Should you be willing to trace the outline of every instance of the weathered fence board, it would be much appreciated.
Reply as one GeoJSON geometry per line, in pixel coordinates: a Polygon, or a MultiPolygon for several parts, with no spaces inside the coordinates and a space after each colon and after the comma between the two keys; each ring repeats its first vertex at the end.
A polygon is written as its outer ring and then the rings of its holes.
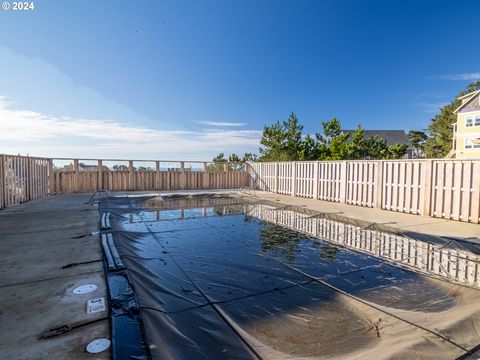
{"type": "Polygon", "coordinates": [[[341,168],[338,163],[332,163],[318,163],[318,170],[317,174],[318,178],[317,187],[318,189],[317,198],[322,200],[333,201],[340,201],[340,196],[339,192],[340,186],[340,178],[339,174],[341,170],[341,168]]]}
{"type": "Polygon", "coordinates": [[[432,198],[434,202],[431,207],[431,215],[435,217],[440,217],[463,221],[479,223],[479,203],[480,199],[479,192],[480,185],[479,181],[480,171],[480,161],[470,160],[442,161],[436,160],[433,163],[433,175],[432,198]]]}
{"type": "Polygon", "coordinates": [[[48,176],[50,172],[50,166],[51,160],[43,158],[22,156],[0,155],[0,208],[16,205],[46,196],[48,193],[48,176]]]}
{"type": "Polygon", "coordinates": [[[185,162],[177,162],[181,167],[160,171],[160,161],[156,161],[155,170],[137,170],[134,166],[134,160],[95,160],[97,165],[89,166],[89,170],[81,170],[79,159],[58,159],[70,162],[70,170],[66,171],[64,166],[61,170],[54,171],[53,159],[6,155],[0,155],[0,208],[8,207],[50,195],[57,194],[93,192],[100,189],[115,191],[144,191],[167,190],[221,189],[239,188],[248,185],[248,175],[245,171],[243,165],[228,163],[207,169],[207,163],[203,163],[203,171],[192,171],[185,168],[185,162]],[[128,168],[124,166],[117,170],[111,170],[103,164],[107,161],[119,161],[128,162],[128,168]]]}
{"type": "Polygon", "coordinates": [[[288,162],[276,163],[251,163],[249,169],[250,185],[258,189],[288,195],[343,203],[368,207],[376,207],[387,210],[412,214],[419,214],[467,222],[480,223],[480,160],[442,160],[375,160],[353,161],[288,162]]]}
{"type": "Polygon", "coordinates": [[[125,171],[81,171],[77,174],[72,171],[55,172],[53,183],[53,194],[84,192],[93,192],[96,190],[103,189],[111,191],[139,191],[172,190],[219,189],[239,188],[248,184],[247,172],[210,172],[152,171],[137,171],[133,172],[125,171]],[[103,187],[98,185],[103,183],[103,187]]]}

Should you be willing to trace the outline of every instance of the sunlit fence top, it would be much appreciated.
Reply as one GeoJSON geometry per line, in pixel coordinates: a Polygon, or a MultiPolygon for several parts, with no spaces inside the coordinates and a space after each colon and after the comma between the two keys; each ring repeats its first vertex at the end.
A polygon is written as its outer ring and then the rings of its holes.
{"type": "Polygon", "coordinates": [[[242,172],[246,171],[246,166],[244,163],[230,162],[190,161],[160,160],[135,160],[113,159],[84,159],[62,158],[52,158],[54,172],[89,171],[130,171],[134,172],[143,171],[160,171],[164,172],[169,171],[202,172],[222,172],[226,171],[233,172],[242,172]]]}

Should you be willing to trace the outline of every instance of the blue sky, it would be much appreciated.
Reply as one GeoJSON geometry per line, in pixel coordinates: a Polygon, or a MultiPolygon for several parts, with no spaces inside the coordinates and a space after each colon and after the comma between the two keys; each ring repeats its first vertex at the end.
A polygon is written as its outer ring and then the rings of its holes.
{"type": "Polygon", "coordinates": [[[480,49],[477,29],[480,12],[479,1],[183,1],[134,1],[36,0],[34,11],[20,12],[0,10],[0,152],[56,156],[152,159],[206,160],[219,152],[257,151],[263,125],[287,118],[291,111],[295,111],[309,134],[320,130],[321,121],[337,116],[345,128],[353,128],[361,122],[366,129],[424,129],[439,107],[448,102],[471,81],[480,78],[480,49]]]}

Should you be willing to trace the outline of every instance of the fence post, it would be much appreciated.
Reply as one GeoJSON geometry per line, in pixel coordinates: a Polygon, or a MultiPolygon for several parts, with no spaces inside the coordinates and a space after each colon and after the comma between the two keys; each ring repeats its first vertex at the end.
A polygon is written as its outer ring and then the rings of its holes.
{"type": "Polygon", "coordinates": [[[74,159],[73,164],[74,175],[75,183],[75,192],[80,192],[80,182],[79,165],[79,161],[78,159],[74,159]]]}
{"type": "Polygon", "coordinates": [[[160,161],[156,161],[155,164],[156,164],[155,181],[155,190],[159,190],[160,188],[160,161]]]}
{"type": "Polygon", "coordinates": [[[1,160],[0,167],[0,208],[2,208],[6,207],[6,194],[5,173],[5,159],[4,155],[0,155],[0,162],[1,160]]]}
{"type": "Polygon", "coordinates": [[[295,196],[296,192],[296,162],[292,162],[292,171],[291,188],[291,196],[295,196]]]}
{"type": "Polygon", "coordinates": [[[179,184],[180,189],[183,190],[185,189],[186,182],[185,165],[184,161],[181,161],[180,164],[179,184]]]}
{"type": "Polygon", "coordinates": [[[317,160],[314,164],[313,184],[313,199],[318,199],[318,192],[319,174],[319,163],[317,160]]]}
{"type": "Polygon", "coordinates": [[[103,164],[102,160],[98,160],[97,168],[98,174],[98,185],[97,183],[98,189],[103,189],[103,164]]]}
{"type": "Polygon", "coordinates": [[[25,170],[25,187],[26,197],[27,201],[28,201],[32,200],[33,196],[32,195],[32,188],[30,178],[31,180],[31,163],[32,159],[27,155],[25,159],[25,167],[24,172],[25,170]]]}
{"type": "Polygon", "coordinates": [[[29,201],[33,199],[32,192],[32,188],[30,182],[30,178],[32,175],[32,168],[30,164],[32,163],[32,159],[27,155],[25,159],[25,188],[27,201],[29,201]]]}
{"type": "Polygon", "coordinates": [[[432,176],[433,172],[433,160],[425,160],[425,167],[421,167],[424,169],[421,173],[421,187],[423,191],[423,198],[421,210],[419,215],[429,216],[431,207],[431,198],[433,182],[432,176]]]}
{"type": "Polygon", "coordinates": [[[472,161],[471,165],[472,187],[471,192],[472,199],[472,203],[470,208],[471,222],[478,224],[480,220],[480,180],[479,176],[474,175],[480,171],[480,161],[476,162],[472,161]],[[475,173],[475,168],[477,170],[475,173]]]}
{"type": "Polygon", "coordinates": [[[128,190],[134,190],[134,172],[133,161],[131,160],[129,160],[128,165],[129,174],[128,179],[128,187],[127,185],[128,190]]]}
{"type": "Polygon", "coordinates": [[[383,198],[383,183],[384,185],[383,174],[384,162],[378,159],[375,163],[375,169],[374,190],[374,207],[377,208],[381,209],[382,208],[383,198]]]}
{"type": "Polygon", "coordinates": [[[48,159],[48,195],[52,195],[55,191],[55,185],[54,180],[55,182],[53,163],[53,159],[48,159]]]}
{"type": "Polygon", "coordinates": [[[209,188],[210,180],[210,175],[208,172],[208,164],[207,162],[203,162],[203,166],[202,183],[202,187],[203,189],[207,189],[209,188]]]}
{"type": "Polygon", "coordinates": [[[224,169],[225,175],[223,177],[223,188],[229,188],[229,182],[230,176],[226,175],[229,173],[230,167],[229,163],[227,162],[225,162],[224,165],[224,169]]]}
{"type": "Polygon", "coordinates": [[[274,167],[274,193],[278,193],[279,174],[278,169],[278,162],[275,162],[274,167]]]}
{"type": "Polygon", "coordinates": [[[263,171],[264,165],[263,161],[258,167],[256,179],[256,188],[258,188],[260,190],[265,190],[264,184],[263,181],[264,177],[263,176],[264,172],[263,171]]]}
{"type": "Polygon", "coordinates": [[[346,203],[347,193],[347,189],[348,185],[347,180],[348,179],[347,174],[347,161],[343,161],[342,163],[341,161],[340,172],[340,203],[346,203]]]}

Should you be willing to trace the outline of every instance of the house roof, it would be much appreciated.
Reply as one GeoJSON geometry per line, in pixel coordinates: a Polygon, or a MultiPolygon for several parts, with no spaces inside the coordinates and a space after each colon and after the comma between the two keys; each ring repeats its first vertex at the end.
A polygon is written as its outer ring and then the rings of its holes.
{"type": "Polygon", "coordinates": [[[458,99],[462,100],[463,99],[467,98],[467,100],[462,103],[458,108],[454,110],[454,113],[456,113],[460,110],[465,106],[471,102],[476,96],[480,94],[480,90],[477,90],[475,91],[460,97],[458,99]]]}
{"type": "Polygon", "coordinates": [[[480,91],[480,90],[476,90],[474,91],[473,91],[462,96],[458,97],[459,100],[472,96],[476,93],[480,91]]]}
{"type": "MultiPolygon", "coordinates": [[[[403,144],[407,144],[411,146],[410,142],[404,130],[364,130],[366,139],[375,136],[381,137],[385,139],[388,145],[403,144]]],[[[343,130],[344,133],[352,134],[355,130],[343,130]]]]}

